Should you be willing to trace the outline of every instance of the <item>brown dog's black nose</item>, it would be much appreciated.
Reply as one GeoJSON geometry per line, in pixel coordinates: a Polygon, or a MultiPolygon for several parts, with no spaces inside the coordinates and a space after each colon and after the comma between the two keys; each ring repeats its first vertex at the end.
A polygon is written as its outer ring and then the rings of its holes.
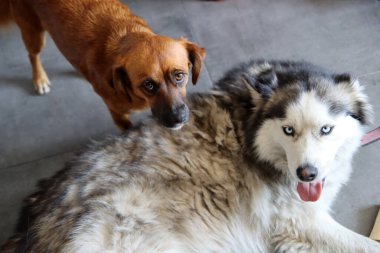
{"type": "Polygon", "coordinates": [[[309,165],[305,165],[297,168],[296,172],[299,179],[305,182],[310,182],[314,180],[317,176],[318,175],[318,171],[316,167],[309,165]]]}
{"type": "Polygon", "coordinates": [[[152,108],[152,112],[153,114],[160,123],[164,126],[168,128],[177,128],[184,124],[188,121],[189,117],[189,110],[187,106],[183,103],[175,106],[168,107],[160,106],[162,107],[157,106],[152,108]]]}
{"type": "Polygon", "coordinates": [[[170,120],[172,125],[175,125],[180,123],[184,123],[188,121],[188,117],[189,113],[187,106],[185,104],[181,104],[181,105],[172,108],[172,110],[170,120]]]}

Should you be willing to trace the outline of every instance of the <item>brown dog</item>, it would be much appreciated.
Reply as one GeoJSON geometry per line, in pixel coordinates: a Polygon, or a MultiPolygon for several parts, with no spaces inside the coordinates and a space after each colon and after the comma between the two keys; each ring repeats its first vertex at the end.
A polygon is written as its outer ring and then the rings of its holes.
{"type": "Polygon", "coordinates": [[[151,30],[143,19],[133,15],[127,6],[116,0],[0,0],[0,22],[4,23],[13,17],[21,30],[23,40],[28,52],[33,71],[33,83],[38,93],[43,94],[49,92],[49,80],[41,63],[39,55],[44,45],[44,32],[46,28],[57,46],[70,63],[82,73],[92,85],[95,91],[101,96],[108,107],[117,126],[123,130],[131,126],[128,116],[132,112],[150,107],[153,114],[165,126],[171,128],[180,128],[188,119],[188,109],[183,100],[186,93],[186,88],[190,68],[192,72],[192,83],[196,84],[202,65],[202,61],[205,55],[205,49],[183,39],[174,39],[157,35],[151,30]]]}

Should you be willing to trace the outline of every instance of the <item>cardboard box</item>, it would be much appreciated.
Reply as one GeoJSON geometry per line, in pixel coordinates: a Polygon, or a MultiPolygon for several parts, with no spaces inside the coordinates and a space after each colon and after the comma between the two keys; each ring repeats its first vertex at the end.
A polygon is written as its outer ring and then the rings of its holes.
{"type": "Polygon", "coordinates": [[[370,235],[371,240],[372,239],[380,242],[380,209],[376,219],[374,226],[370,235]]]}

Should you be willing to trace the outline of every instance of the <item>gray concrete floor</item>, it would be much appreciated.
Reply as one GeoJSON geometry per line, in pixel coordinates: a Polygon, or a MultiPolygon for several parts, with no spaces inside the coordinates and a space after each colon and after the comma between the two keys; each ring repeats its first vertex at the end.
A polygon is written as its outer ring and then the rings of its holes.
{"type": "MultiPolygon", "coordinates": [[[[380,2],[373,0],[280,0],[226,0],[222,2],[210,2],[198,0],[132,0],[126,2],[135,13],[145,18],[157,33],[176,37],[185,36],[207,48],[207,56],[200,82],[196,87],[189,87],[190,91],[207,89],[229,68],[239,62],[252,58],[307,60],[339,72],[349,72],[358,77],[364,83],[375,110],[375,122],[369,129],[380,126],[380,2]]],[[[101,100],[92,90],[91,86],[75,71],[58,51],[52,41],[48,37],[47,46],[41,56],[53,86],[50,94],[43,96],[35,95],[31,81],[31,71],[26,53],[17,28],[13,26],[0,33],[0,244],[9,236],[15,224],[23,198],[32,192],[38,180],[51,175],[61,168],[74,154],[93,140],[98,140],[117,132],[106,109],[101,100]]],[[[380,204],[380,141],[360,149],[354,160],[355,171],[349,184],[343,188],[333,208],[335,218],[344,225],[364,235],[369,234],[380,204]]]]}

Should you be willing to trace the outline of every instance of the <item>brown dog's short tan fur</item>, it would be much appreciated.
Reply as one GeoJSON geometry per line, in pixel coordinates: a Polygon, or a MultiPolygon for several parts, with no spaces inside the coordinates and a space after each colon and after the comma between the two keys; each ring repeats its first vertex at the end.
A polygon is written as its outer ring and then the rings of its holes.
{"type": "Polygon", "coordinates": [[[14,19],[20,28],[24,43],[28,51],[33,73],[33,81],[36,91],[41,94],[49,92],[49,80],[42,65],[39,55],[44,45],[44,30],[48,31],[59,49],[72,65],[80,71],[92,85],[95,91],[101,96],[108,107],[117,126],[123,130],[128,128],[131,124],[128,118],[129,114],[134,111],[149,108],[162,124],[168,127],[180,127],[188,120],[188,110],[183,100],[186,93],[186,87],[190,68],[192,72],[192,82],[196,84],[201,68],[203,59],[205,55],[205,50],[197,45],[184,39],[174,39],[155,34],[143,19],[133,15],[127,6],[115,0],[0,0],[0,23],[4,23],[10,19],[14,19]]]}

